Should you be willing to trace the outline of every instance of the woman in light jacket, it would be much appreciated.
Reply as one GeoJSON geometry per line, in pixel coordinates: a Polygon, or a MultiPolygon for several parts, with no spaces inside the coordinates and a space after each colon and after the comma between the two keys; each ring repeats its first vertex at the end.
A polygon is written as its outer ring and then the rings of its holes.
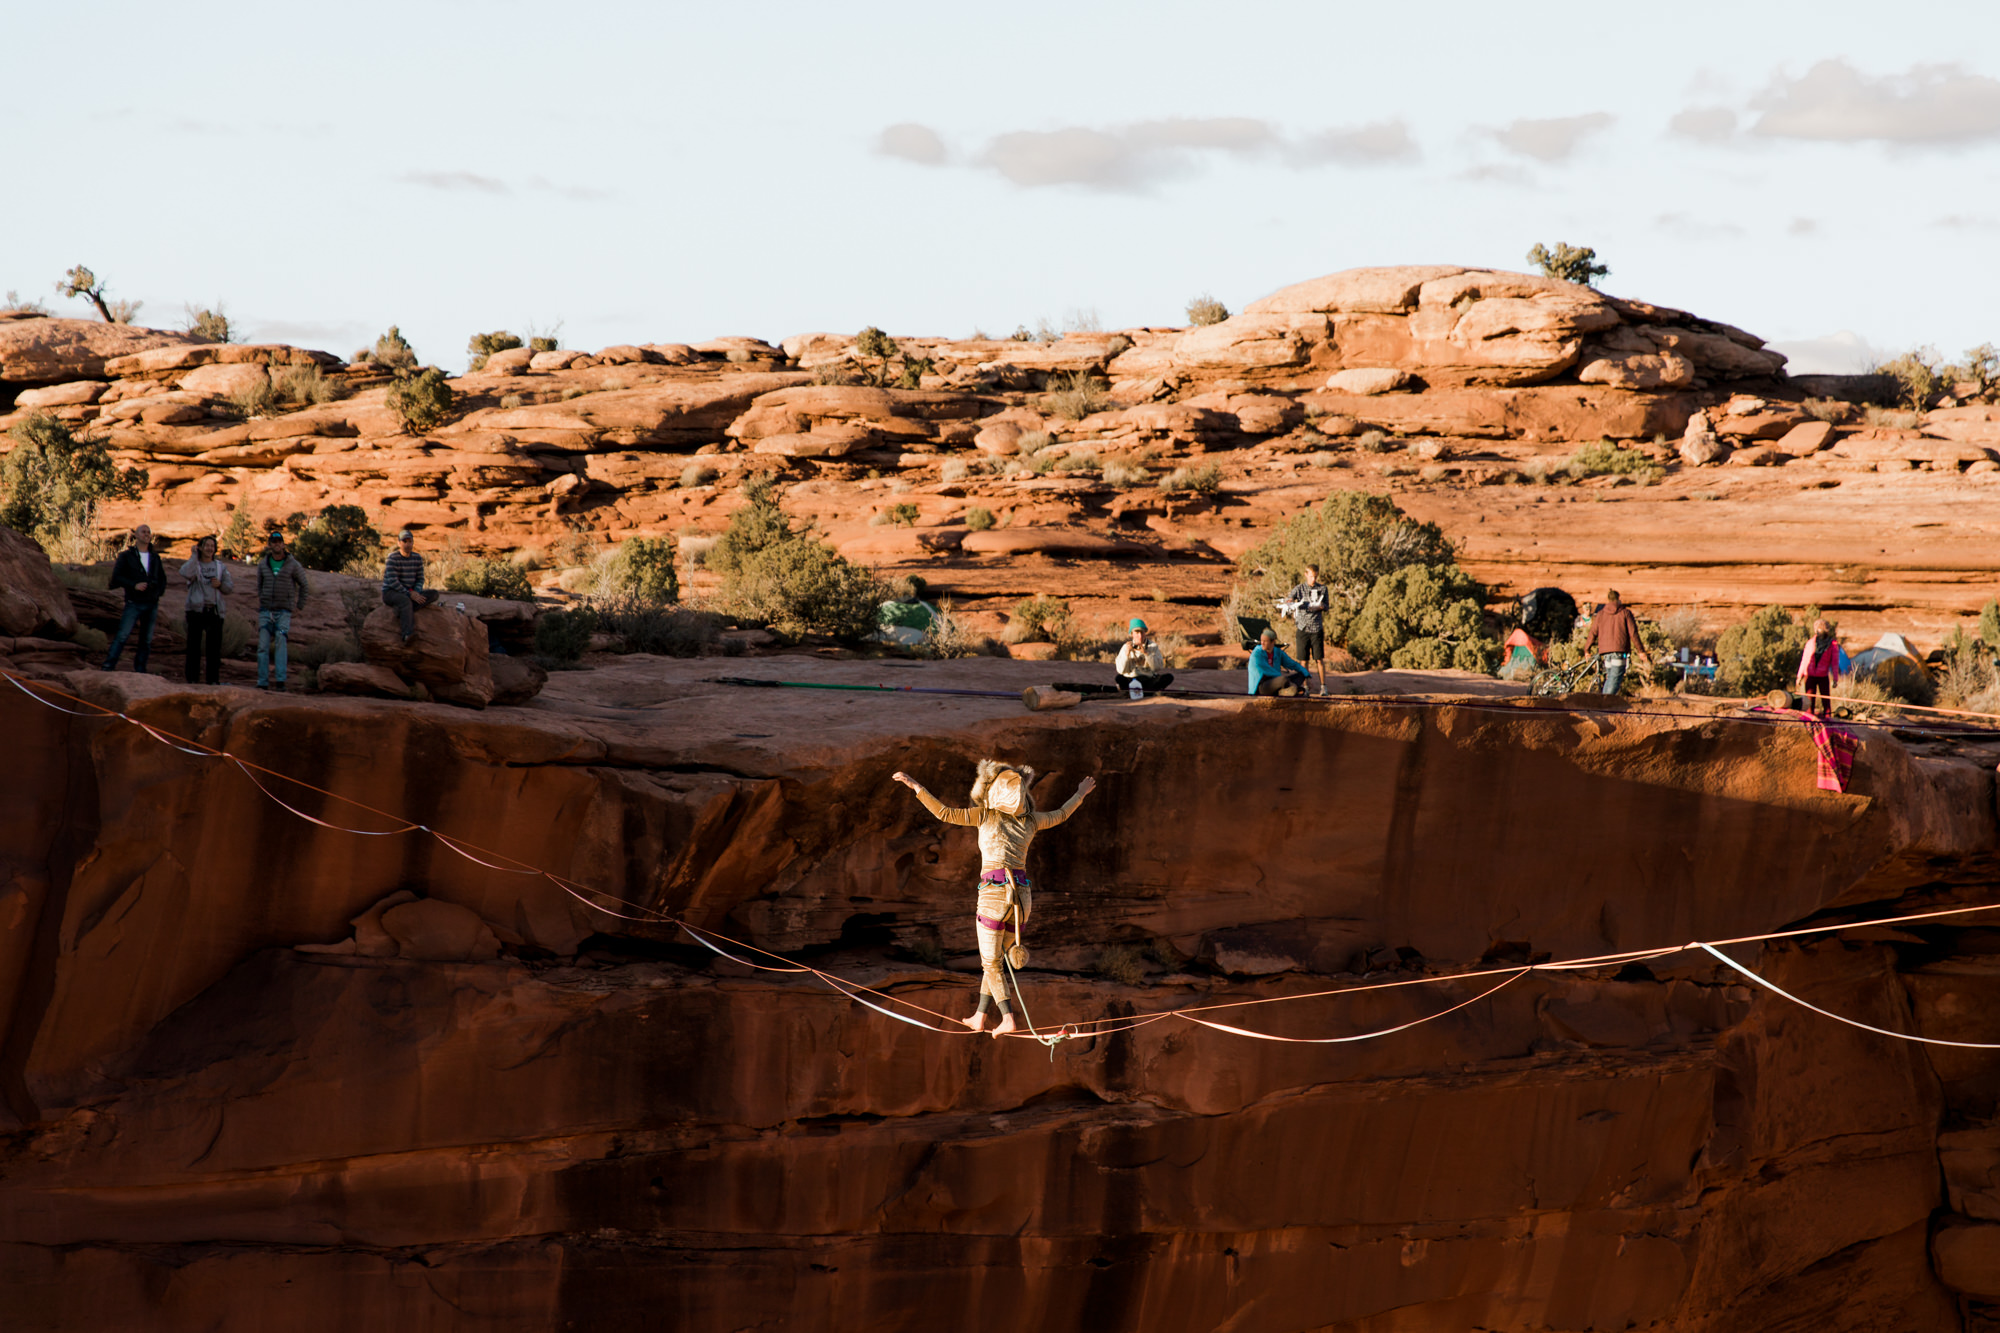
{"type": "Polygon", "coordinates": [[[212,535],[198,540],[193,557],[184,563],[180,572],[187,586],[185,610],[186,630],[185,680],[188,684],[200,683],[198,674],[205,652],[206,684],[219,684],[222,634],[225,618],[224,595],[233,592],[233,579],[227,566],[217,558],[217,541],[212,535]]]}
{"type": "Polygon", "coordinates": [[[1824,717],[1830,712],[1830,689],[1840,674],[1839,660],[1840,650],[1829,622],[1824,618],[1814,621],[1811,635],[1804,644],[1797,673],[1800,692],[1805,696],[1806,710],[1824,717]]]}

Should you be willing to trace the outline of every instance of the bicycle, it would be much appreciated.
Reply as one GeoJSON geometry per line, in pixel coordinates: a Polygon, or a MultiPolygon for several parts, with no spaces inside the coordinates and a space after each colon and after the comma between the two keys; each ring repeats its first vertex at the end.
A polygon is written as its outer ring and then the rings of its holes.
{"type": "Polygon", "coordinates": [[[1530,694],[1537,696],[1551,696],[1582,692],[1602,692],[1604,676],[1601,654],[1592,654],[1568,666],[1549,668],[1537,673],[1530,681],[1530,694]]]}

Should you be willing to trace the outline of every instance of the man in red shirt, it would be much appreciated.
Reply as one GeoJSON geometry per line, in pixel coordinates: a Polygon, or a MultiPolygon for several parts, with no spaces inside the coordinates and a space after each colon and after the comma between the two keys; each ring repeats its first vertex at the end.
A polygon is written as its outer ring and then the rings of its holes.
{"type": "Polygon", "coordinates": [[[1592,646],[1601,658],[1605,673],[1604,694],[1619,694],[1632,652],[1638,651],[1650,669],[1652,660],[1635,617],[1629,608],[1623,605],[1616,589],[1608,590],[1606,602],[1598,608],[1592,623],[1592,646]]]}

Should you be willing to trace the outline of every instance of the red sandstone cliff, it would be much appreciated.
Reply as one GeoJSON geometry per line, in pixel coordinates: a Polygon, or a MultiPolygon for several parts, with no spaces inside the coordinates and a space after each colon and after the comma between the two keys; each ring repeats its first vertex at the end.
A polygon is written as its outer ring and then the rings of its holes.
{"type": "MultiPolygon", "coordinates": [[[[13,1123],[0,1146],[0,1279],[20,1329],[619,1328],[1294,1330],[1980,1328],[1994,1299],[1996,1065],[1989,1053],[1920,1048],[1840,1027],[1750,989],[1697,955],[1597,973],[1541,973],[1432,1025],[1354,1047],[1276,1046],[1169,1022],[1056,1049],[919,1033],[792,975],[745,972],[671,935],[583,911],[546,882],[483,870],[421,835],[358,839],[282,812],[228,765],[175,754],[129,726],[64,718],[10,692],[0,711],[20,744],[0,783],[0,1092],[13,1123]],[[296,951],[348,937],[350,919],[398,889],[472,909],[507,947],[486,963],[296,951]]],[[[1991,764],[1871,733],[1849,795],[1815,792],[1805,737],[1738,718],[1486,702],[1160,700],[1030,716],[1009,700],[744,691],[702,683],[703,665],[642,659],[554,681],[533,707],[471,715],[441,707],[184,692],[150,680],[72,676],[96,700],[359,800],[951,1013],[970,999],[969,835],[934,824],[886,775],[902,767],[956,798],[976,757],[995,750],[1035,763],[1055,794],[1089,771],[1103,783],[1076,819],[1039,841],[1030,1000],[1040,1023],[1322,988],[1339,972],[1400,978],[1495,959],[1591,954],[1993,896],[1997,817],[1991,764]],[[1164,940],[1136,986],[1089,974],[1099,944],[1164,940]]],[[[2000,935],[1969,921],[1807,938],[1737,954],[1830,1010],[1951,1040],[2000,1041],[2000,935]]],[[[1440,1007],[1444,989],[1266,1007],[1243,1025],[1295,1036],[1381,1028],[1440,1007]]],[[[924,684],[1020,686],[1046,670],[970,661],[923,668],[924,684]]],[[[890,667],[791,659],[783,674],[874,681],[890,667]]]]}

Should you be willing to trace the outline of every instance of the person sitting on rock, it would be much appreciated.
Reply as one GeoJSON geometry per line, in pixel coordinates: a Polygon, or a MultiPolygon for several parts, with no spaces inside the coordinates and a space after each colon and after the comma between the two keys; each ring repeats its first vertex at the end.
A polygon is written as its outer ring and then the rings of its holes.
{"type": "Polygon", "coordinates": [[[258,602],[258,689],[286,689],[289,625],[294,611],[301,608],[309,591],[304,568],[297,559],[289,554],[283,532],[274,528],[268,532],[265,549],[256,563],[258,602]]]}
{"type": "Polygon", "coordinates": [[[1031,909],[1031,882],[1025,871],[1027,849],[1036,832],[1065,822],[1096,785],[1094,777],[1085,777],[1072,797],[1062,806],[1051,812],[1036,811],[1031,791],[1034,769],[981,760],[968,808],[949,808],[905,772],[894,773],[893,779],[909,787],[932,815],[945,823],[977,828],[982,863],[975,918],[983,974],[976,1013],[960,1021],[975,1032],[985,1029],[990,1004],[996,1004],[1001,1018],[991,1034],[996,1037],[1016,1029],[1001,967],[1002,936],[1013,936],[1008,958],[1016,970],[1026,964],[1026,952],[1019,941],[1031,909]]]}
{"type": "Polygon", "coordinates": [[[1130,637],[1119,649],[1115,664],[1117,682],[1121,690],[1128,690],[1135,680],[1144,693],[1151,694],[1165,689],[1174,678],[1167,670],[1163,653],[1144,620],[1134,616],[1129,623],[1130,637]]]}
{"type": "Polygon", "coordinates": [[[1309,674],[1304,666],[1287,654],[1278,645],[1275,631],[1267,627],[1261,633],[1258,647],[1252,651],[1247,668],[1248,694],[1291,697],[1298,695],[1309,680],[1309,674]]]}
{"type": "Polygon", "coordinates": [[[160,558],[153,550],[153,533],[149,526],[142,523],[132,532],[130,545],[116,556],[109,582],[110,588],[123,590],[125,600],[118,628],[110,643],[101,670],[115,670],[126,643],[137,627],[138,635],[134,651],[134,670],[142,674],[147,670],[158,605],[165,586],[165,571],[160,558]]]}
{"type": "Polygon", "coordinates": [[[397,610],[403,642],[407,644],[415,634],[415,607],[435,604],[440,594],[424,587],[424,560],[415,550],[413,532],[406,528],[398,533],[398,548],[387,557],[382,586],[382,603],[397,610]]]}

